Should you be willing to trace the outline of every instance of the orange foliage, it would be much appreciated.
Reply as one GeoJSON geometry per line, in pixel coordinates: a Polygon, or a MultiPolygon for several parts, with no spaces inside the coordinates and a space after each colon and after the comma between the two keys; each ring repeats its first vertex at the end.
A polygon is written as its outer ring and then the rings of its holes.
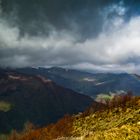
{"type": "MultiPolygon", "coordinates": [[[[71,132],[73,131],[73,127],[74,117],[73,117],[69,115],[66,115],[55,124],[51,124],[48,126],[43,128],[35,129],[32,124],[28,123],[26,125],[26,130],[19,134],[15,131],[12,133],[9,140],[52,140],[61,137],[67,137],[71,136],[71,132]]],[[[96,105],[95,101],[92,106],[79,116],[84,118],[84,117],[89,115],[92,113],[96,112],[100,115],[101,110],[102,111],[109,110],[111,109],[112,110],[117,107],[121,107],[124,109],[128,107],[135,107],[138,103],[139,105],[139,97],[136,97],[132,96],[131,92],[128,92],[128,94],[115,96],[114,97],[108,104],[97,103],[96,105]]]]}
{"type": "Polygon", "coordinates": [[[91,113],[100,112],[107,110],[113,109],[117,107],[121,107],[125,110],[129,105],[129,107],[131,106],[135,106],[136,101],[136,97],[134,97],[132,92],[128,91],[130,92],[126,92],[128,93],[126,94],[115,95],[110,101],[106,102],[106,104],[100,103],[93,103],[91,107],[90,107],[83,113],[82,113],[81,117],[84,117],[90,115],[91,113]]]}
{"type": "Polygon", "coordinates": [[[29,129],[19,134],[18,134],[14,131],[15,132],[11,134],[13,135],[11,135],[9,140],[51,140],[55,139],[59,137],[66,136],[70,136],[70,132],[72,132],[73,128],[72,129],[73,123],[73,117],[72,117],[69,115],[65,115],[64,118],[63,118],[56,123],[57,124],[52,124],[45,128],[35,129],[31,129],[33,128],[28,127],[29,129]]]}

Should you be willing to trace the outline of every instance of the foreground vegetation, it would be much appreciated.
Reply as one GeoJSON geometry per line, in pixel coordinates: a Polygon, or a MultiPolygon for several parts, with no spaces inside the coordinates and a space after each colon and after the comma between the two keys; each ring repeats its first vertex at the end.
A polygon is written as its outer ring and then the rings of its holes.
{"type": "Polygon", "coordinates": [[[19,133],[15,131],[12,132],[10,136],[1,136],[1,140],[54,140],[52,139],[59,140],[112,140],[140,140],[140,97],[134,97],[129,94],[127,95],[122,95],[116,96],[112,99],[109,101],[105,101],[105,104],[95,104],[95,103],[88,109],[83,113],[76,115],[72,116],[66,115],[63,119],[59,120],[56,124],[52,124],[47,127],[41,128],[34,128],[33,124],[28,123],[28,124],[23,132],[19,133]]]}
{"type": "Polygon", "coordinates": [[[101,113],[98,112],[85,117],[80,117],[78,116],[75,120],[73,126],[74,126],[73,135],[77,137],[78,136],[83,136],[84,138],[84,140],[139,140],[140,138],[140,100],[137,100],[135,106],[123,107],[119,107],[101,112],[101,113]]]}

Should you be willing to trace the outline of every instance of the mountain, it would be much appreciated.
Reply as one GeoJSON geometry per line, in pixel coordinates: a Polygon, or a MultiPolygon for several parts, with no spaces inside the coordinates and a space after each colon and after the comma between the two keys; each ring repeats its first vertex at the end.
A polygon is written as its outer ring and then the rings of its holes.
{"type": "Polygon", "coordinates": [[[139,95],[140,87],[140,79],[137,75],[133,74],[122,73],[118,74],[110,73],[90,73],[82,71],[74,70],[70,69],[66,69],[58,67],[54,67],[50,68],[26,68],[16,69],[17,72],[28,74],[32,74],[36,75],[39,74],[48,78],[56,82],[57,84],[62,86],[73,90],[79,93],[87,95],[95,98],[98,94],[102,93],[106,93],[120,91],[120,90],[127,91],[133,91],[135,95],[139,95]]]}
{"type": "Polygon", "coordinates": [[[10,70],[4,70],[0,69],[0,133],[10,132],[10,131],[14,129],[21,130],[24,126],[26,123],[30,122],[36,126],[39,127],[55,122],[60,118],[64,116],[64,114],[74,114],[85,110],[93,101],[89,96],[83,95],[77,93],[69,89],[59,86],[52,81],[40,75],[31,75],[23,74],[10,70]]]}
{"type": "MultiPolygon", "coordinates": [[[[100,107],[99,110],[91,112],[79,114],[71,116],[66,116],[57,122],[56,124],[50,125],[46,127],[38,129],[34,129],[30,128],[26,131],[22,133],[18,133],[16,132],[14,133],[10,136],[11,140],[63,140],[114,140],[139,140],[140,138],[140,97],[138,97],[122,96],[122,100],[114,100],[114,106],[107,105],[102,108],[102,105],[96,107],[100,107]],[[120,101],[118,105],[116,105],[116,101],[120,101]],[[125,102],[124,100],[125,97],[125,102]]],[[[96,106],[94,105],[87,110],[91,110],[91,109],[96,106]]],[[[120,99],[120,96],[118,96],[118,99],[120,99]]]]}

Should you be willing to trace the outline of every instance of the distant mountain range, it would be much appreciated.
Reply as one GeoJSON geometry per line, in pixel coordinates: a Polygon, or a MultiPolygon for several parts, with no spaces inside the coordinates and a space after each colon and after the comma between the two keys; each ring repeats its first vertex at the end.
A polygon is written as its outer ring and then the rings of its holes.
{"type": "Polygon", "coordinates": [[[53,67],[51,68],[25,68],[17,69],[14,71],[25,74],[39,75],[37,74],[44,76],[57,83],[57,84],[62,86],[73,90],[79,93],[87,95],[95,98],[98,94],[102,93],[106,93],[120,91],[120,90],[127,91],[133,91],[134,95],[140,95],[140,79],[138,75],[134,74],[120,73],[121,74],[109,73],[90,73],[76,70],[60,68],[61,67],[53,67]]]}
{"type": "Polygon", "coordinates": [[[127,91],[133,91],[134,95],[139,95],[140,87],[140,76],[135,74],[130,74],[124,73],[120,74],[102,73],[96,73],[94,74],[86,72],[75,70],[61,68],[57,67],[51,68],[31,68],[9,69],[0,69],[0,133],[9,132],[13,129],[17,129],[18,130],[22,129],[27,122],[32,122],[35,126],[40,127],[55,122],[66,114],[75,114],[83,111],[93,103],[98,104],[100,103],[95,102],[91,97],[95,98],[98,94],[103,93],[114,92],[122,90],[127,91]]]}
{"type": "Polygon", "coordinates": [[[34,74],[35,69],[21,69],[22,73],[18,72],[19,70],[15,71],[11,70],[2,70],[1,68],[0,73],[0,133],[4,133],[9,132],[14,129],[15,129],[19,130],[23,128],[26,123],[29,122],[33,123],[34,125],[38,127],[46,125],[55,122],[66,114],[75,114],[83,111],[93,103],[94,101],[89,97],[88,96],[79,94],[69,89],[59,86],[52,81],[47,78],[42,76],[44,74],[41,74],[41,70],[38,71],[37,74],[34,74]],[[28,73],[29,74],[22,74],[24,73],[28,73]],[[33,74],[30,74],[30,72],[33,73],[33,74]]]}

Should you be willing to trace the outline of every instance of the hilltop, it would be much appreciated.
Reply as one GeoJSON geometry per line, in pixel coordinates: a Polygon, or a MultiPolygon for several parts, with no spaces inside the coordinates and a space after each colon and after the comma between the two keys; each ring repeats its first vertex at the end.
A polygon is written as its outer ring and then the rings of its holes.
{"type": "Polygon", "coordinates": [[[80,114],[71,116],[66,116],[55,124],[50,125],[46,127],[39,129],[29,129],[29,130],[19,134],[17,133],[13,133],[10,140],[16,140],[12,138],[16,138],[18,140],[50,140],[103,140],[139,140],[140,138],[140,97],[133,97],[125,96],[125,98],[121,98],[124,100],[119,100],[111,105],[103,105],[101,104],[97,106],[96,107],[101,108],[97,111],[93,110],[95,107],[95,103],[87,110],[84,113],[80,114]]]}
{"type": "Polygon", "coordinates": [[[13,129],[18,130],[18,131],[23,129],[26,124],[26,123],[30,122],[37,127],[41,127],[57,121],[66,114],[76,114],[85,110],[94,101],[89,97],[88,96],[79,94],[71,90],[58,85],[56,83],[49,79],[40,75],[32,75],[22,74],[9,70],[0,70],[0,134],[3,133],[10,133],[13,129]]]}

